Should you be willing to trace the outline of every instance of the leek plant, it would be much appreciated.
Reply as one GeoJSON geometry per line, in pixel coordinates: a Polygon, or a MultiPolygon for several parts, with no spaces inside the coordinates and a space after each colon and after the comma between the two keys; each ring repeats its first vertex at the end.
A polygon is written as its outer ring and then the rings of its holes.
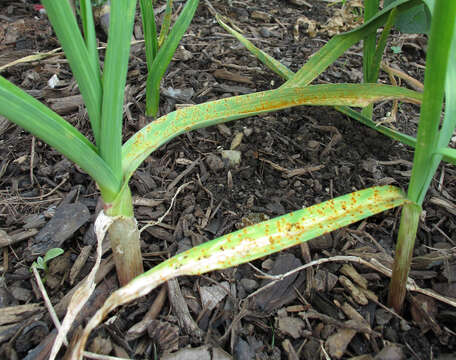
{"type": "MultiPolygon", "coordinates": [[[[265,112],[304,104],[315,105],[340,105],[365,106],[372,102],[393,98],[399,98],[418,103],[422,96],[414,91],[377,84],[351,84],[332,86],[323,85],[303,88],[292,87],[224,99],[179,110],[158,119],[141,130],[122,146],[122,125],[123,99],[129,55],[130,43],[137,1],[112,1],[108,40],[103,68],[101,72],[96,42],[94,24],[90,0],[80,1],[83,34],[79,30],[75,16],[68,1],[43,0],[48,16],[61,43],[86,105],[94,139],[92,143],[64,119],[47,107],[0,76],[0,113],[9,119],[49,144],[78,165],[94,179],[99,187],[106,215],[117,218],[109,231],[119,282],[124,285],[143,272],[139,235],[133,212],[131,193],[128,184],[131,175],[152,152],[169,140],[186,131],[265,112]]],[[[195,1],[188,1],[186,7],[195,7],[195,1]]]]}
{"type": "Polygon", "coordinates": [[[385,9],[378,11],[378,0],[365,0],[365,24],[355,30],[335,36],[321,49],[295,74],[273,58],[256,47],[239,33],[228,26],[219,15],[219,24],[234,36],[261,61],[278,75],[287,80],[282,88],[292,86],[306,86],[313,80],[351,46],[359,40],[364,39],[364,47],[363,70],[365,83],[373,83],[377,81],[380,64],[387,37],[396,20],[406,30],[426,32],[430,15],[439,21],[433,21],[430,36],[426,62],[424,96],[417,136],[417,139],[382,125],[377,125],[372,119],[372,105],[365,107],[361,113],[347,107],[335,106],[339,111],[393,139],[415,148],[413,167],[407,197],[409,201],[403,206],[388,302],[397,312],[401,311],[405,297],[407,276],[409,271],[422,203],[432,179],[441,160],[456,164],[456,150],[449,148],[448,144],[456,126],[456,91],[454,87],[456,80],[456,31],[455,27],[456,11],[456,2],[427,0],[419,1],[409,0],[385,1],[385,9]],[[445,114],[441,124],[440,118],[445,93],[445,114]],[[377,45],[376,40],[377,28],[384,27],[377,45]],[[420,19],[419,25],[411,19],[420,19]]]}
{"type": "MultiPolygon", "coordinates": [[[[89,333],[113,308],[146,294],[163,282],[179,275],[200,274],[208,271],[230,267],[276,252],[380,212],[409,202],[401,190],[391,186],[374,187],[349,194],[241,230],[221,237],[177,255],[135,278],[143,272],[137,225],[134,216],[129,181],[133,173],[152,152],[171,139],[188,131],[254,115],[302,105],[324,105],[365,107],[374,102],[396,99],[419,104],[422,98],[420,93],[403,88],[377,84],[338,84],[308,86],[302,78],[310,75],[301,69],[294,77],[287,68],[281,68],[291,79],[279,89],[223,99],[181,109],[163,116],[147,125],[122,144],[122,110],[131,38],[137,0],[112,0],[108,42],[102,72],[99,64],[90,0],[80,0],[83,34],[80,32],[68,1],[43,0],[50,20],[64,50],[86,105],[94,138],[94,144],[63,118],[4,78],[0,76],[0,114],[41,139],[81,167],[98,185],[105,207],[99,218],[108,217],[112,223],[108,231],[120,284],[124,286],[112,294],[90,322],[79,341],[74,358],[80,358],[89,333]]],[[[349,44],[361,40],[365,31],[372,32],[389,16],[387,11],[371,19],[362,32],[354,32],[336,48],[336,53],[349,44]]],[[[185,6],[196,6],[196,2],[188,1],[185,6]]],[[[399,0],[405,7],[409,1],[399,0]]],[[[318,65],[313,73],[318,75],[318,65]]],[[[334,48],[328,54],[334,56],[334,48]]]]}

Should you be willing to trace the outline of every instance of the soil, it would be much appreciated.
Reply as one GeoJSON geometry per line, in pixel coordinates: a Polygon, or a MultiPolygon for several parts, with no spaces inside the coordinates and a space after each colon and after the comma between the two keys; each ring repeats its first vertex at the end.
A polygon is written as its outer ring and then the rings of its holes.
{"type": "MultiPolygon", "coordinates": [[[[389,279],[379,272],[356,263],[331,261],[295,274],[246,300],[247,296],[270,281],[248,264],[195,277],[183,277],[112,313],[111,318],[93,333],[87,350],[123,358],[146,359],[351,359],[456,359],[456,309],[432,297],[409,291],[402,316],[386,308],[389,279]],[[365,302],[358,293],[364,286],[371,291],[365,302]],[[135,333],[131,328],[142,320],[143,329],[135,333]]],[[[141,234],[145,269],[151,268],[174,253],[267,218],[271,218],[357,190],[380,184],[392,184],[407,190],[413,157],[413,149],[391,140],[328,107],[299,107],[195,131],[178,137],[156,151],[133,176],[130,186],[138,202],[134,212],[141,225],[158,219],[172,206],[160,225],[149,228],[141,234]],[[232,167],[222,160],[221,151],[233,148],[241,153],[241,163],[232,167]]],[[[48,241],[44,247],[61,247],[65,253],[48,263],[45,287],[60,317],[64,314],[67,293],[89,273],[94,261],[93,221],[97,210],[98,190],[88,176],[50,147],[9,122],[0,119],[0,227],[14,244],[2,248],[0,300],[0,359],[45,359],[56,332],[30,269],[38,241],[48,241]],[[85,258],[76,272],[75,260],[85,258]]],[[[163,81],[160,114],[165,114],[185,104],[196,104],[219,98],[275,88],[285,82],[261,64],[219,26],[202,0],[195,17],[163,81]]],[[[363,9],[354,2],[341,12],[342,3],[331,5],[325,1],[212,1],[215,10],[231,19],[255,45],[296,71],[335,34],[358,26],[363,9]]],[[[456,238],[456,168],[448,163],[440,166],[429,188],[415,246],[411,276],[421,288],[432,289],[448,299],[456,296],[456,266],[454,249],[456,238]]],[[[270,274],[282,274],[308,261],[348,254],[368,261],[373,257],[390,269],[401,211],[394,209],[283,252],[253,262],[254,267],[270,274]]],[[[38,60],[17,64],[4,69],[1,75],[57,111],[90,138],[87,114],[78,96],[79,92],[64,56],[58,54],[38,60]],[[60,80],[54,89],[47,83],[54,74],[60,80]]],[[[55,50],[59,45],[45,14],[40,14],[30,1],[3,1],[0,6],[0,66],[35,53],[55,50]]],[[[125,140],[150,120],[144,117],[146,68],[143,43],[132,46],[125,102],[125,140]]],[[[427,37],[393,32],[385,51],[385,62],[423,82],[427,37]]],[[[362,82],[362,46],[358,43],[324,72],[313,83],[362,82]]],[[[395,121],[390,117],[392,102],[375,104],[374,120],[415,136],[420,107],[400,103],[395,121]]],[[[95,297],[83,310],[77,324],[83,325],[118,285],[107,250],[95,297]]],[[[134,36],[141,41],[139,14],[134,36]]],[[[388,75],[381,71],[380,82],[389,83],[388,75]]],[[[100,46],[107,36],[99,29],[100,46]]],[[[184,3],[175,1],[176,10],[184,3]]]]}

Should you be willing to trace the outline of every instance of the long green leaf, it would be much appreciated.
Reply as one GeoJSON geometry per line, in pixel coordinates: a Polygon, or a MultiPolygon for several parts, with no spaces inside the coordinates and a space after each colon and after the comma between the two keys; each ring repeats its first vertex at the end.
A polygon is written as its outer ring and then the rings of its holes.
{"type": "Polygon", "coordinates": [[[409,146],[414,148],[416,145],[416,139],[413,137],[387,127],[382,125],[378,125],[378,124],[367,117],[362,115],[361,113],[346,106],[335,106],[334,108],[338,111],[348,116],[373,129],[394,140],[399,141],[409,146]]]}
{"type": "Polygon", "coordinates": [[[456,165],[456,149],[450,148],[440,148],[436,150],[434,154],[440,155],[444,156],[445,161],[456,165]]]}
{"type": "Polygon", "coordinates": [[[86,45],[89,56],[88,61],[94,73],[97,74],[97,78],[101,78],[97,45],[95,26],[93,17],[91,0],[80,0],[80,11],[86,45]]]}
{"type": "Polygon", "coordinates": [[[112,1],[111,8],[108,41],[103,72],[103,96],[101,126],[101,136],[99,148],[100,155],[108,164],[111,168],[118,181],[122,181],[121,159],[123,111],[124,94],[127,74],[131,39],[136,8],[136,0],[124,0],[120,1],[112,1]]]}
{"type": "Polygon", "coordinates": [[[38,137],[77,164],[85,171],[96,181],[107,198],[114,198],[115,194],[120,188],[120,182],[116,180],[107,164],[100,157],[97,153],[94,145],[90,142],[75,128],[53,111],[26,93],[0,76],[0,114],[4,116],[22,128],[38,137]]]}
{"type": "Polygon", "coordinates": [[[445,85],[445,114],[442,126],[440,130],[438,143],[440,148],[441,147],[447,146],[453,134],[456,124],[456,61],[453,60],[456,59],[456,25],[453,30],[453,33],[449,58],[450,60],[448,64],[445,85]]]}
{"type": "Polygon", "coordinates": [[[159,285],[175,277],[185,275],[198,275],[214,270],[227,268],[263,257],[267,255],[296,245],[383,211],[402,205],[406,200],[404,195],[400,189],[389,186],[370,188],[349,194],[264,222],[248,227],[198,246],[177,255],[166,261],[161,263],[116,291],[111,295],[88,323],[74,352],[81,354],[89,335],[108,313],[117,307],[147,294],[159,285]]]}
{"type": "Polygon", "coordinates": [[[140,6],[142,19],[144,38],[145,42],[146,56],[146,60],[148,71],[152,71],[152,64],[158,50],[158,46],[157,33],[154,10],[152,0],[140,0],[140,6]]]}
{"type": "MultiPolygon", "coordinates": [[[[447,67],[450,61],[450,66],[454,66],[455,61],[450,56],[456,38],[452,37],[455,33],[456,1],[437,1],[435,5],[434,16],[431,26],[431,33],[429,41],[426,63],[423,99],[417,137],[417,145],[414,156],[414,163],[408,191],[409,199],[421,205],[435,171],[441,158],[433,155],[435,149],[439,147],[439,127],[446,80],[451,80],[447,76],[447,67]]],[[[451,134],[443,134],[447,138],[451,134]]],[[[454,95],[454,92],[450,92],[450,96],[454,95]]],[[[454,86],[453,83],[446,86],[454,86]]],[[[454,74],[450,69],[450,74],[454,74]]]]}
{"type": "MultiPolygon", "coordinates": [[[[371,32],[363,39],[363,66],[364,82],[375,82],[377,81],[371,81],[373,77],[371,74],[373,61],[376,48],[376,32],[371,32]]],[[[377,14],[379,7],[379,0],[364,0],[364,22],[366,23],[377,14]]]]}
{"type": "Polygon", "coordinates": [[[171,22],[172,13],[173,7],[173,0],[167,0],[166,8],[162,24],[158,41],[158,46],[161,47],[161,46],[164,42],[168,34],[171,22]]]}
{"type": "Polygon", "coordinates": [[[300,88],[289,88],[272,90],[258,93],[232,97],[190,107],[177,110],[158,119],[148,125],[138,132],[123,145],[123,171],[125,182],[150,153],[169,140],[178,135],[188,131],[258,114],[287,108],[300,105],[336,105],[365,106],[372,102],[396,98],[400,98],[406,101],[419,102],[421,97],[420,93],[406,89],[386,85],[374,84],[336,84],[332,85],[317,85],[300,88]]]}
{"type": "Polygon", "coordinates": [[[57,1],[55,0],[42,0],[51,23],[57,35],[68,60],[74,76],[77,81],[87,109],[96,143],[99,145],[102,94],[101,79],[94,71],[88,60],[90,56],[79,29],[74,15],[68,0],[57,1]]]}
{"type": "Polygon", "coordinates": [[[241,34],[229,26],[224,22],[219,14],[216,14],[216,19],[221,26],[228,32],[232,35],[252,53],[258,59],[266,66],[281,77],[285,79],[289,79],[293,77],[294,73],[285,66],[275,59],[255,46],[252,42],[247,39],[241,34]]]}
{"type": "Polygon", "coordinates": [[[157,55],[154,60],[148,75],[146,89],[146,115],[150,116],[154,116],[158,113],[160,83],[167,68],[172,59],[173,55],[185,32],[190,24],[198,5],[199,0],[188,0],[172,29],[163,44],[160,48],[157,55]]]}
{"type": "Polygon", "coordinates": [[[370,65],[371,67],[369,74],[368,82],[377,82],[378,77],[382,58],[383,56],[384,50],[386,46],[388,38],[394,24],[396,18],[397,12],[397,8],[393,8],[389,14],[388,19],[386,23],[382,32],[372,60],[370,65]]]}
{"type": "MultiPolygon", "coordinates": [[[[368,48],[363,48],[364,55],[363,56],[364,78],[364,82],[372,83],[376,83],[378,78],[381,62],[388,37],[396,19],[397,12],[397,8],[393,8],[389,13],[389,15],[377,45],[375,48],[376,37],[376,33],[371,33],[364,42],[364,46],[368,46],[368,48]],[[373,43],[373,49],[370,48],[373,43]]],[[[373,114],[373,106],[372,104],[362,110],[361,114],[371,119],[373,114]]],[[[378,1],[375,0],[375,6],[371,10],[378,9],[378,1]]],[[[375,14],[371,14],[371,16],[375,14]]]]}
{"type": "MultiPolygon", "coordinates": [[[[296,74],[266,53],[262,51],[236,31],[223,22],[220,16],[217,13],[216,17],[218,22],[223,28],[234,36],[256,57],[271,70],[284,79],[289,80],[296,74]]],[[[343,113],[379,132],[395,140],[400,141],[412,147],[415,147],[416,139],[412,137],[389,128],[382,125],[378,125],[369,118],[354,110],[346,106],[335,106],[334,108],[338,111],[343,113]]],[[[318,56],[319,52],[318,52],[313,56],[318,56]]],[[[396,9],[392,9],[390,13],[390,14],[396,9]]],[[[388,21],[392,18],[389,15],[388,21]]],[[[320,57],[323,61],[324,56],[320,57]]]]}

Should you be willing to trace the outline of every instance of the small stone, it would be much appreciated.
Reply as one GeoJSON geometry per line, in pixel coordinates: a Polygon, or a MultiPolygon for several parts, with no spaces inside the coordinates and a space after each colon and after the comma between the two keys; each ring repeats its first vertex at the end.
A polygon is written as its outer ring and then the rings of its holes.
{"type": "Polygon", "coordinates": [[[400,360],[404,359],[404,354],[402,350],[398,345],[392,344],[387,344],[374,358],[374,360],[400,360]]]}
{"type": "Polygon", "coordinates": [[[224,124],[218,124],[217,127],[218,131],[224,136],[226,137],[230,137],[232,134],[232,133],[229,127],[224,124]]]}
{"type": "Polygon", "coordinates": [[[193,56],[191,52],[186,49],[185,48],[185,47],[181,45],[181,46],[178,47],[174,54],[174,59],[177,60],[186,61],[190,60],[193,56]]]}
{"type": "Polygon", "coordinates": [[[306,325],[304,321],[302,319],[294,317],[286,316],[288,317],[282,317],[278,318],[278,329],[283,333],[287,335],[292,337],[294,339],[298,339],[301,335],[302,331],[305,329],[306,325]]]}
{"type": "Polygon", "coordinates": [[[227,162],[229,167],[231,168],[235,168],[239,166],[241,161],[241,152],[236,150],[222,150],[221,155],[222,155],[222,159],[227,162]]]}
{"type": "Polygon", "coordinates": [[[101,336],[97,336],[92,342],[90,346],[89,347],[90,351],[99,354],[107,355],[111,353],[112,349],[112,344],[110,340],[106,338],[102,338],[101,336]]]}
{"type": "Polygon", "coordinates": [[[246,137],[250,136],[253,132],[253,129],[245,127],[243,130],[243,132],[246,137]]]}
{"type": "Polygon", "coordinates": [[[224,168],[224,164],[220,157],[214,154],[210,154],[205,158],[206,163],[210,169],[214,172],[217,172],[223,169],[224,168]]]}
{"type": "Polygon", "coordinates": [[[256,281],[252,279],[244,278],[240,280],[240,282],[241,284],[246,291],[246,292],[250,293],[257,289],[259,285],[257,281],[256,281]]]}
{"type": "Polygon", "coordinates": [[[9,289],[11,293],[11,294],[15,299],[20,301],[27,302],[31,300],[32,298],[32,294],[31,290],[25,288],[19,287],[10,287],[9,289]]]}
{"type": "Polygon", "coordinates": [[[402,331],[406,332],[410,330],[411,328],[411,327],[406,321],[402,320],[401,319],[400,326],[402,331]]]}
{"type": "Polygon", "coordinates": [[[271,37],[272,34],[271,34],[270,30],[264,27],[260,28],[260,33],[262,37],[267,38],[271,37]]]}
{"type": "Polygon", "coordinates": [[[393,315],[389,312],[383,309],[377,309],[375,313],[375,315],[376,323],[379,325],[386,325],[391,319],[393,315]]]}
{"type": "Polygon", "coordinates": [[[317,141],[313,140],[309,140],[307,145],[309,149],[309,150],[314,151],[318,150],[319,146],[320,148],[320,143],[317,141]]]}
{"type": "Polygon", "coordinates": [[[230,146],[230,150],[235,150],[242,142],[242,141],[244,134],[241,132],[237,132],[232,141],[230,146]]]}
{"type": "Polygon", "coordinates": [[[262,269],[266,271],[270,271],[273,268],[274,262],[272,259],[269,258],[264,261],[263,261],[261,265],[262,269]]]}
{"type": "Polygon", "coordinates": [[[267,13],[262,11],[258,11],[254,10],[251,14],[251,18],[259,20],[262,20],[266,22],[269,22],[272,16],[267,13]]]}

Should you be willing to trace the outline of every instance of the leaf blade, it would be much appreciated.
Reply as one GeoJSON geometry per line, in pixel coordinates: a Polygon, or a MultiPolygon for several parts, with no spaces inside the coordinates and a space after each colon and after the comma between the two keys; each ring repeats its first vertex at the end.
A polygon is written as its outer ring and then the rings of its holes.
{"type": "Polygon", "coordinates": [[[47,14],[63,48],[66,56],[69,62],[74,76],[78,83],[82,95],[87,108],[92,128],[97,145],[99,145],[101,110],[102,92],[101,79],[93,70],[92,66],[88,64],[87,60],[90,56],[79,29],[74,15],[68,1],[43,0],[42,2],[46,9],[47,14]]]}
{"type": "Polygon", "coordinates": [[[120,187],[120,182],[116,182],[110,169],[97,153],[94,145],[87,140],[79,131],[53,111],[2,77],[0,75],[0,113],[14,123],[38,137],[53,147],[65,156],[77,164],[93,178],[108,195],[116,192],[120,187]]]}
{"type": "Polygon", "coordinates": [[[157,54],[152,64],[147,78],[146,91],[146,115],[150,116],[154,116],[158,113],[160,82],[168,66],[171,61],[176,49],[189,25],[192,20],[200,0],[188,0],[170,32],[164,41],[157,54]]]}
{"type": "Polygon", "coordinates": [[[298,244],[325,233],[357,221],[374,214],[403,204],[407,201],[404,194],[400,189],[390,186],[384,186],[366,189],[346,195],[261,223],[240,230],[205,243],[181,253],[156,266],[150,270],[134,279],[130,283],[114,292],[88,323],[75,349],[81,354],[90,333],[103,319],[108,313],[117,307],[147,294],[160,284],[177,276],[202,274],[209,271],[227,268],[256,259],[298,244]]]}
{"type": "Polygon", "coordinates": [[[130,50],[130,45],[136,6],[136,0],[125,0],[121,1],[112,1],[111,8],[108,41],[103,72],[103,93],[100,140],[99,149],[100,155],[112,169],[114,175],[118,181],[122,181],[121,160],[123,109],[124,95],[130,50]]]}
{"type": "Polygon", "coordinates": [[[254,115],[300,105],[340,105],[365,106],[371,102],[400,97],[404,100],[419,101],[421,94],[407,89],[377,84],[333,84],[329,85],[316,85],[299,88],[284,88],[223,99],[178,110],[164,116],[154,121],[138,132],[123,145],[123,165],[122,163],[124,179],[129,179],[132,173],[150,153],[167,141],[176,136],[188,131],[254,115]]]}

